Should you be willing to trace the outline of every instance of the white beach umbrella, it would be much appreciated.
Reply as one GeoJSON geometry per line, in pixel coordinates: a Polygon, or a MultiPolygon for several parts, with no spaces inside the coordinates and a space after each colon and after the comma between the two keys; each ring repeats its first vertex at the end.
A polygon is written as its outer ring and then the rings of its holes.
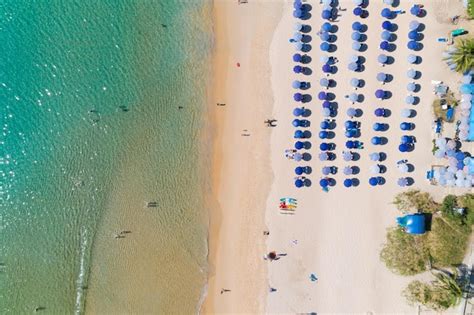
{"type": "Polygon", "coordinates": [[[466,100],[471,101],[473,97],[472,94],[463,94],[462,97],[463,100],[466,100]]]}
{"type": "Polygon", "coordinates": [[[358,101],[358,94],[354,93],[349,94],[349,97],[348,97],[351,102],[355,102],[358,101]]]}
{"type": "Polygon", "coordinates": [[[363,1],[364,0],[353,0],[353,4],[357,6],[358,6],[362,5],[363,1]]]}
{"type": "Polygon", "coordinates": [[[373,174],[379,174],[381,170],[379,166],[377,165],[372,165],[370,168],[370,172],[373,174]]]}
{"type": "Polygon", "coordinates": [[[376,152],[370,154],[370,159],[373,161],[379,161],[380,159],[380,154],[376,152]]]}
{"type": "Polygon", "coordinates": [[[355,40],[352,44],[352,49],[356,51],[359,51],[361,49],[362,45],[362,44],[356,41],[355,40]]]}
{"type": "Polygon", "coordinates": [[[293,36],[293,39],[297,41],[301,41],[303,37],[303,35],[299,32],[295,32],[293,36]]]}
{"type": "Polygon", "coordinates": [[[343,151],[343,157],[344,161],[348,161],[352,160],[353,156],[353,154],[351,152],[347,151],[343,151]]]}
{"type": "Polygon", "coordinates": [[[351,55],[349,59],[349,63],[357,63],[359,59],[359,56],[352,54],[354,55],[351,55]]]}
{"type": "Polygon", "coordinates": [[[446,186],[448,187],[452,187],[455,186],[455,180],[451,179],[448,179],[446,182],[446,186]]]}
{"type": "Polygon", "coordinates": [[[446,144],[446,147],[449,149],[455,149],[456,147],[457,146],[455,141],[453,140],[448,140],[446,144]]]}
{"type": "Polygon", "coordinates": [[[472,80],[472,76],[470,75],[465,75],[464,77],[463,75],[462,82],[465,84],[470,84],[472,80]]]}
{"type": "Polygon", "coordinates": [[[325,64],[329,61],[329,57],[326,55],[321,55],[320,58],[320,62],[324,64],[325,64]]]}
{"type": "Polygon", "coordinates": [[[442,187],[446,186],[447,182],[446,178],[442,177],[438,179],[438,183],[442,186],[444,186],[442,187]]]}
{"type": "Polygon", "coordinates": [[[407,71],[407,77],[413,79],[415,79],[416,75],[417,75],[417,71],[411,68],[407,71]]]}
{"type": "Polygon", "coordinates": [[[455,183],[456,187],[464,187],[464,180],[462,179],[456,179],[455,183]]]}
{"type": "Polygon", "coordinates": [[[352,78],[350,81],[351,86],[355,88],[358,88],[360,83],[359,79],[355,78],[352,78]]]}
{"type": "Polygon", "coordinates": [[[299,42],[295,42],[297,43],[294,43],[295,50],[297,51],[301,51],[303,47],[303,43],[299,42]]]}
{"type": "Polygon", "coordinates": [[[389,5],[393,5],[394,1],[395,0],[383,0],[384,4],[389,5]]]}
{"type": "Polygon", "coordinates": [[[435,141],[436,146],[441,147],[445,147],[447,143],[447,142],[446,138],[442,137],[438,138],[435,141]]]}
{"type": "Polygon", "coordinates": [[[434,156],[437,158],[443,158],[445,156],[446,152],[443,150],[439,149],[435,151],[434,156]]]}
{"type": "Polygon", "coordinates": [[[468,188],[472,186],[472,181],[470,180],[466,180],[468,179],[464,180],[464,185],[462,185],[466,188],[468,188]]]}
{"type": "Polygon", "coordinates": [[[417,59],[417,56],[412,54],[411,54],[407,57],[407,61],[411,64],[412,64],[416,63],[417,59]]]}
{"type": "Polygon", "coordinates": [[[297,31],[301,31],[303,27],[303,24],[302,24],[298,22],[297,21],[294,25],[294,30],[297,31]]]}
{"type": "Polygon", "coordinates": [[[344,175],[351,175],[353,174],[353,170],[352,167],[348,166],[347,166],[345,167],[344,167],[343,171],[344,175]]]}
{"type": "Polygon", "coordinates": [[[404,118],[408,118],[410,117],[412,113],[411,109],[404,108],[403,110],[402,108],[401,115],[404,118]]]}

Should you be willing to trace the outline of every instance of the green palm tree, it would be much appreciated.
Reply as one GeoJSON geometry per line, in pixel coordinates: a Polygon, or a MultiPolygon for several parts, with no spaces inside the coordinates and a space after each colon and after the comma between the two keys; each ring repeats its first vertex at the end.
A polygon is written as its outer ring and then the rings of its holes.
{"type": "Polygon", "coordinates": [[[461,39],[456,41],[455,45],[456,51],[454,51],[448,59],[456,64],[456,68],[455,69],[457,72],[464,73],[474,68],[474,39],[461,39]]]}

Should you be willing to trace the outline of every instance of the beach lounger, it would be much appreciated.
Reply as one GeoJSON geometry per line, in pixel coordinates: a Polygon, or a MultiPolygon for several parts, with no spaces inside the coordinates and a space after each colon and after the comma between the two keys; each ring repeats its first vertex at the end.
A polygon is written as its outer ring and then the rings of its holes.
{"type": "Polygon", "coordinates": [[[448,42],[448,38],[444,37],[439,37],[438,39],[437,37],[437,42],[444,42],[442,43],[447,42],[448,42]]]}

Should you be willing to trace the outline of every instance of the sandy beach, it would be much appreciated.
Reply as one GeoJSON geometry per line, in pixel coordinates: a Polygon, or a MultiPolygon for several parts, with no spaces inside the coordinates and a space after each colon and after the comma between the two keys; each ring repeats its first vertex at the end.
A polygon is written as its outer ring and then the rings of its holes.
{"type": "MultiPolygon", "coordinates": [[[[436,41],[453,29],[448,17],[463,11],[460,1],[431,1],[425,4],[428,15],[418,21],[425,24],[423,49],[417,53],[422,59],[421,65],[410,66],[406,59],[411,52],[407,47],[408,24],[414,17],[408,13],[400,15],[392,21],[398,25],[395,51],[388,54],[395,58],[395,63],[383,67],[377,63],[382,21],[380,10],[385,7],[381,1],[371,1],[368,7],[369,17],[361,20],[352,14],[353,1],[343,0],[339,17],[335,56],[339,59],[338,72],[329,77],[337,81],[337,87],[331,89],[339,105],[335,142],[338,158],[333,162],[319,162],[318,157],[320,140],[316,137],[322,119],[320,101],[316,100],[318,92],[323,90],[319,85],[319,79],[325,76],[321,70],[318,31],[322,22],[320,1],[308,1],[312,6],[312,18],[304,22],[312,27],[312,50],[307,54],[313,58],[309,66],[313,72],[308,76],[294,74],[292,56],[296,49],[287,41],[295,34],[292,1],[253,1],[240,5],[231,1],[215,1],[215,26],[216,38],[213,106],[217,103],[227,103],[222,107],[215,107],[215,118],[217,123],[214,162],[214,190],[217,207],[211,215],[210,248],[211,272],[207,298],[203,308],[204,313],[410,313],[417,310],[407,304],[400,293],[411,279],[393,275],[378,258],[388,227],[396,224],[395,218],[400,214],[391,203],[395,195],[407,188],[398,188],[397,179],[403,175],[396,167],[397,160],[406,159],[416,167],[410,175],[414,181],[412,188],[428,191],[439,201],[445,194],[463,192],[431,185],[425,178],[426,170],[438,162],[431,153],[433,132],[432,102],[434,98],[432,80],[443,80],[456,94],[460,77],[448,70],[441,57],[446,45],[436,41]],[[311,82],[311,87],[307,92],[314,98],[306,107],[311,109],[312,158],[307,164],[312,167],[312,187],[300,189],[294,187],[294,169],[298,164],[285,158],[284,151],[294,146],[292,120],[294,107],[292,83],[296,79],[311,82]],[[347,109],[352,104],[343,96],[355,92],[348,82],[354,77],[364,80],[365,86],[357,90],[366,99],[354,106],[363,109],[361,140],[365,145],[357,162],[345,163],[341,155],[346,140],[343,129],[347,109]],[[420,99],[413,122],[417,126],[412,133],[417,139],[415,151],[403,155],[397,150],[402,133],[398,125],[404,120],[399,113],[405,108],[406,86],[411,81],[405,74],[411,66],[423,74],[416,82],[422,87],[416,94],[420,99]],[[377,120],[372,112],[378,107],[391,109],[392,115],[383,121],[391,126],[383,135],[390,140],[383,148],[371,145],[370,140],[376,134],[371,127],[377,120]],[[375,163],[369,160],[369,152],[386,151],[386,185],[369,187],[370,167],[375,163]],[[357,53],[351,49],[351,24],[357,20],[368,25],[366,51],[357,53]],[[335,177],[338,184],[327,193],[320,190],[321,166],[336,165],[340,171],[335,177]],[[348,189],[343,186],[342,167],[353,164],[360,167],[359,186],[348,189]],[[298,205],[295,215],[281,215],[277,209],[281,197],[297,198],[298,205]],[[365,57],[364,71],[356,74],[346,68],[353,53],[365,57]],[[381,88],[392,91],[392,98],[382,101],[375,99],[374,91],[381,88]],[[271,264],[261,258],[269,251],[287,254],[271,264]],[[390,73],[394,80],[383,85],[375,79],[378,72],[390,73]],[[278,122],[277,128],[265,128],[262,121],[274,117],[278,122]],[[318,275],[318,282],[310,281],[310,274],[318,275]],[[266,228],[270,233],[269,237],[261,235],[266,228]],[[268,294],[270,286],[276,290],[268,294]],[[221,293],[222,288],[231,291],[221,293]]],[[[415,1],[404,1],[397,9],[408,10],[415,1]]]]}

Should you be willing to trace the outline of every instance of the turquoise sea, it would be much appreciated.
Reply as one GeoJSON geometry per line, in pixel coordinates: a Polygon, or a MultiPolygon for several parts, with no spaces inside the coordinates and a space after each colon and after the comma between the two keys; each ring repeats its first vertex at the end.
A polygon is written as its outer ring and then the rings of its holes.
{"type": "Polygon", "coordinates": [[[208,169],[207,82],[210,70],[210,54],[212,45],[211,2],[203,0],[180,1],[176,0],[42,0],[2,0],[0,4],[0,176],[0,314],[26,314],[38,307],[46,314],[81,314],[87,311],[116,313],[117,308],[124,312],[191,313],[197,311],[207,274],[207,210],[204,197],[209,191],[208,169]],[[138,278],[140,267],[128,266],[127,272],[113,273],[121,268],[118,262],[146,256],[145,264],[154,264],[154,271],[138,278]],[[146,285],[149,278],[154,280],[146,298],[131,292],[129,301],[113,290],[130,283],[131,289],[146,285]],[[109,224],[125,229],[135,227],[124,239],[115,240],[109,224]],[[157,208],[145,208],[146,201],[157,201],[157,208]],[[131,223],[143,222],[143,231],[131,223]]]}

